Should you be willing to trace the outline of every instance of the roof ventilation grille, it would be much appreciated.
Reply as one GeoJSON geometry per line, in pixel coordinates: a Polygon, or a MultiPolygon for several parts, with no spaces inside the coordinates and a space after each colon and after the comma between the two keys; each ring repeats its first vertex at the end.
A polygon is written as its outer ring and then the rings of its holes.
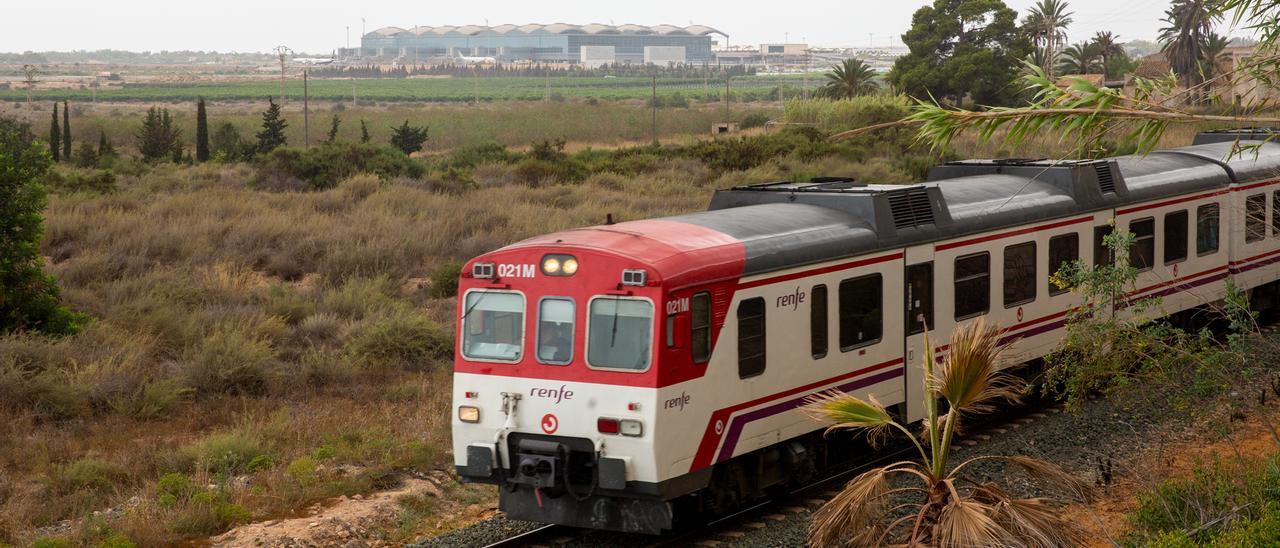
{"type": "Polygon", "coordinates": [[[901,229],[936,223],[926,188],[916,187],[887,193],[887,197],[896,228],[901,229]]]}
{"type": "Polygon", "coordinates": [[[1095,168],[1099,188],[1102,193],[1116,193],[1114,177],[1111,170],[1111,162],[1101,162],[1095,164],[1095,168]]]}

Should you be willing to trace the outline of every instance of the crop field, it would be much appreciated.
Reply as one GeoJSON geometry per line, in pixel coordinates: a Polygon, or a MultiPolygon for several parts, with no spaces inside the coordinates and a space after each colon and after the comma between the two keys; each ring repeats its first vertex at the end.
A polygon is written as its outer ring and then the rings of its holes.
{"type": "MultiPolygon", "coordinates": [[[[648,99],[653,95],[653,80],[643,77],[548,77],[499,76],[477,78],[447,77],[360,79],[311,79],[308,91],[311,98],[318,100],[356,100],[452,102],[592,98],[602,100],[648,99]]],[[[280,94],[279,80],[262,80],[195,83],[127,83],[120,87],[70,89],[38,90],[32,93],[33,100],[92,100],[153,102],[194,100],[197,96],[216,101],[239,100],[258,100],[280,94]]],[[[776,97],[780,90],[800,91],[805,85],[813,87],[819,84],[819,76],[773,75],[732,77],[729,86],[731,95],[752,98],[776,97]]],[[[724,80],[694,78],[660,78],[657,83],[659,95],[666,97],[679,93],[687,98],[700,98],[719,101],[725,88],[724,80]]],[[[304,91],[301,78],[290,76],[284,92],[288,98],[301,100],[304,91]]],[[[14,101],[27,99],[27,90],[16,88],[0,91],[0,100],[14,101]]]]}

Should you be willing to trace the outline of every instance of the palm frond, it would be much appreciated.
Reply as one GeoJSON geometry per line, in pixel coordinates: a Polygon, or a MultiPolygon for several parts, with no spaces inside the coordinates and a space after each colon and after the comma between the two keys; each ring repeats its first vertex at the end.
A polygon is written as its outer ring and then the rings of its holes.
{"type": "Polygon", "coordinates": [[[1081,502],[1089,502],[1093,500],[1094,492],[1093,486],[1067,472],[1057,465],[1043,460],[1022,456],[1009,456],[1003,458],[1021,469],[1034,481],[1041,487],[1061,492],[1072,497],[1081,502]]]}
{"type": "Polygon", "coordinates": [[[888,478],[892,473],[886,466],[865,472],[847,483],[842,491],[821,507],[812,517],[807,535],[810,546],[836,546],[849,536],[855,544],[864,545],[882,536],[884,530],[878,527],[883,522],[888,501],[887,495],[890,490],[888,478]]]}
{"type": "Polygon", "coordinates": [[[994,509],[986,504],[959,496],[952,487],[953,495],[940,512],[937,525],[937,535],[934,541],[938,546],[946,548],[968,548],[978,546],[1001,546],[1007,534],[992,517],[994,509]]]}
{"type": "Polygon", "coordinates": [[[873,444],[883,440],[895,425],[892,417],[884,406],[873,396],[869,396],[867,401],[840,391],[832,391],[807,397],[802,411],[815,420],[822,422],[835,422],[828,428],[828,432],[844,429],[865,429],[869,439],[873,444]]]}
{"type": "Polygon", "coordinates": [[[1016,401],[1020,394],[1020,389],[1012,377],[999,371],[999,358],[1001,351],[999,344],[1000,331],[980,318],[956,329],[952,336],[949,352],[938,373],[929,381],[931,390],[950,404],[952,412],[969,413],[989,411],[996,400],[1016,401]]]}
{"type": "Polygon", "coordinates": [[[1081,545],[1085,539],[1084,531],[1075,523],[1064,518],[1060,511],[1042,499],[1034,498],[1018,499],[1012,497],[994,484],[986,483],[975,487],[972,494],[974,499],[995,509],[992,518],[1008,535],[1006,542],[1011,545],[1020,545],[1029,548],[1052,548],[1081,545]]]}

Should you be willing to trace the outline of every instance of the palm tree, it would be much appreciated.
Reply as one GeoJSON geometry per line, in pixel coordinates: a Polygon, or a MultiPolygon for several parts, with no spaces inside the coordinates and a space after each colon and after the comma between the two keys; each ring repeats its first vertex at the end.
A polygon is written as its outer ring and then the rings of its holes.
{"type": "Polygon", "coordinates": [[[833,70],[825,75],[829,81],[821,88],[820,92],[823,96],[840,99],[870,94],[876,91],[879,87],[875,80],[876,76],[872,68],[861,60],[852,58],[844,60],[841,64],[831,66],[833,70]]]}
{"type": "MultiPolygon", "coordinates": [[[[807,537],[811,546],[834,546],[849,540],[854,546],[876,546],[901,543],[910,546],[1020,546],[1043,547],[1078,545],[1083,532],[1054,509],[1048,499],[1018,499],[991,482],[978,483],[960,474],[974,462],[1002,459],[1025,472],[1041,486],[1087,501],[1091,488],[1053,464],[1028,457],[979,456],[949,468],[948,461],[953,438],[965,415],[989,411],[996,401],[1015,399],[1019,390],[1011,376],[998,372],[999,331],[980,319],[953,331],[950,352],[936,372],[932,352],[925,352],[924,360],[927,416],[924,422],[923,445],[907,427],[895,421],[886,408],[872,397],[866,401],[838,391],[810,398],[806,411],[817,420],[835,423],[828,429],[863,429],[874,441],[896,430],[909,437],[919,451],[920,461],[902,461],[865,472],[847,483],[844,489],[814,514],[807,537]],[[893,476],[919,480],[920,486],[896,486],[889,483],[893,476]],[[939,411],[940,399],[945,401],[950,410],[944,414],[939,411]]],[[[926,335],[925,348],[932,348],[926,335]]]]}
{"type": "Polygon", "coordinates": [[[1203,81],[1202,68],[1206,58],[1203,46],[1218,16],[1213,8],[1213,0],[1174,0],[1173,4],[1166,12],[1165,22],[1168,26],[1162,28],[1159,37],[1165,55],[1173,72],[1180,77],[1185,87],[1192,88],[1203,81]]]}
{"type": "Polygon", "coordinates": [[[1053,74],[1053,66],[1056,62],[1058,53],[1066,42],[1065,30],[1073,21],[1071,17],[1074,12],[1068,12],[1066,0],[1040,0],[1032,6],[1023,23],[1024,28],[1034,44],[1043,48],[1045,52],[1043,56],[1046,61],[1042,67],[1051,78],[1053,74]]]}
{"type": "Polygon", "coordinates": [[[1108,76],[1107,72],[1111,67],[1110,62],[1115,55],[1124,55],[1124,50],[1118,41],[1118,37],[1109,31],[1098,31],[1092,40],[1092,44],[1102,60],[1103,70],[1103,74],[1108,76]]]}
{"type": "Polygon", "coordinates": [[[1214,32],[1209,32],[1201,46],[1204,57],[1202,68],[1203,75],[1206,80],[1213,79],[1216,74],[1218,63],[1225,61],[1229,61],[1229,57],[1223,54],[1230,41],[1231,40],[1214,32]]]}
{"type": "Polygon", "coordinates": [[[1102,67],[1098,63],[1099,56],[1097,48],[1093,44],[1080,42],[1072,45],[1064,49],[1059,60],[1058,69],[1063,74],[1088,74],[1102,67]]]}

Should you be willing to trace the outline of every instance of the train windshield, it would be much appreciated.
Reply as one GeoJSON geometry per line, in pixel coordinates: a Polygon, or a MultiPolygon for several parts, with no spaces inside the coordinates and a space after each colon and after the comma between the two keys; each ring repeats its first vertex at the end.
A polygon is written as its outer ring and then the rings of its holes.
{"type": "Polygon", "coordinates": [[[591,300],[588,331],[587,359],[590,367],[639,371],[647,370],[650,364],[653,318],[653,304],[646,300],[606,297],[591,300]]]}
{"type": "Polygon", "coordinates": [[[464,324],[462,354],[471,359],[501,361],[519,361],[523,347],[524,297],[516,293],[485,291],[473,291],[466,295],[463,320],[464,324]]]}

